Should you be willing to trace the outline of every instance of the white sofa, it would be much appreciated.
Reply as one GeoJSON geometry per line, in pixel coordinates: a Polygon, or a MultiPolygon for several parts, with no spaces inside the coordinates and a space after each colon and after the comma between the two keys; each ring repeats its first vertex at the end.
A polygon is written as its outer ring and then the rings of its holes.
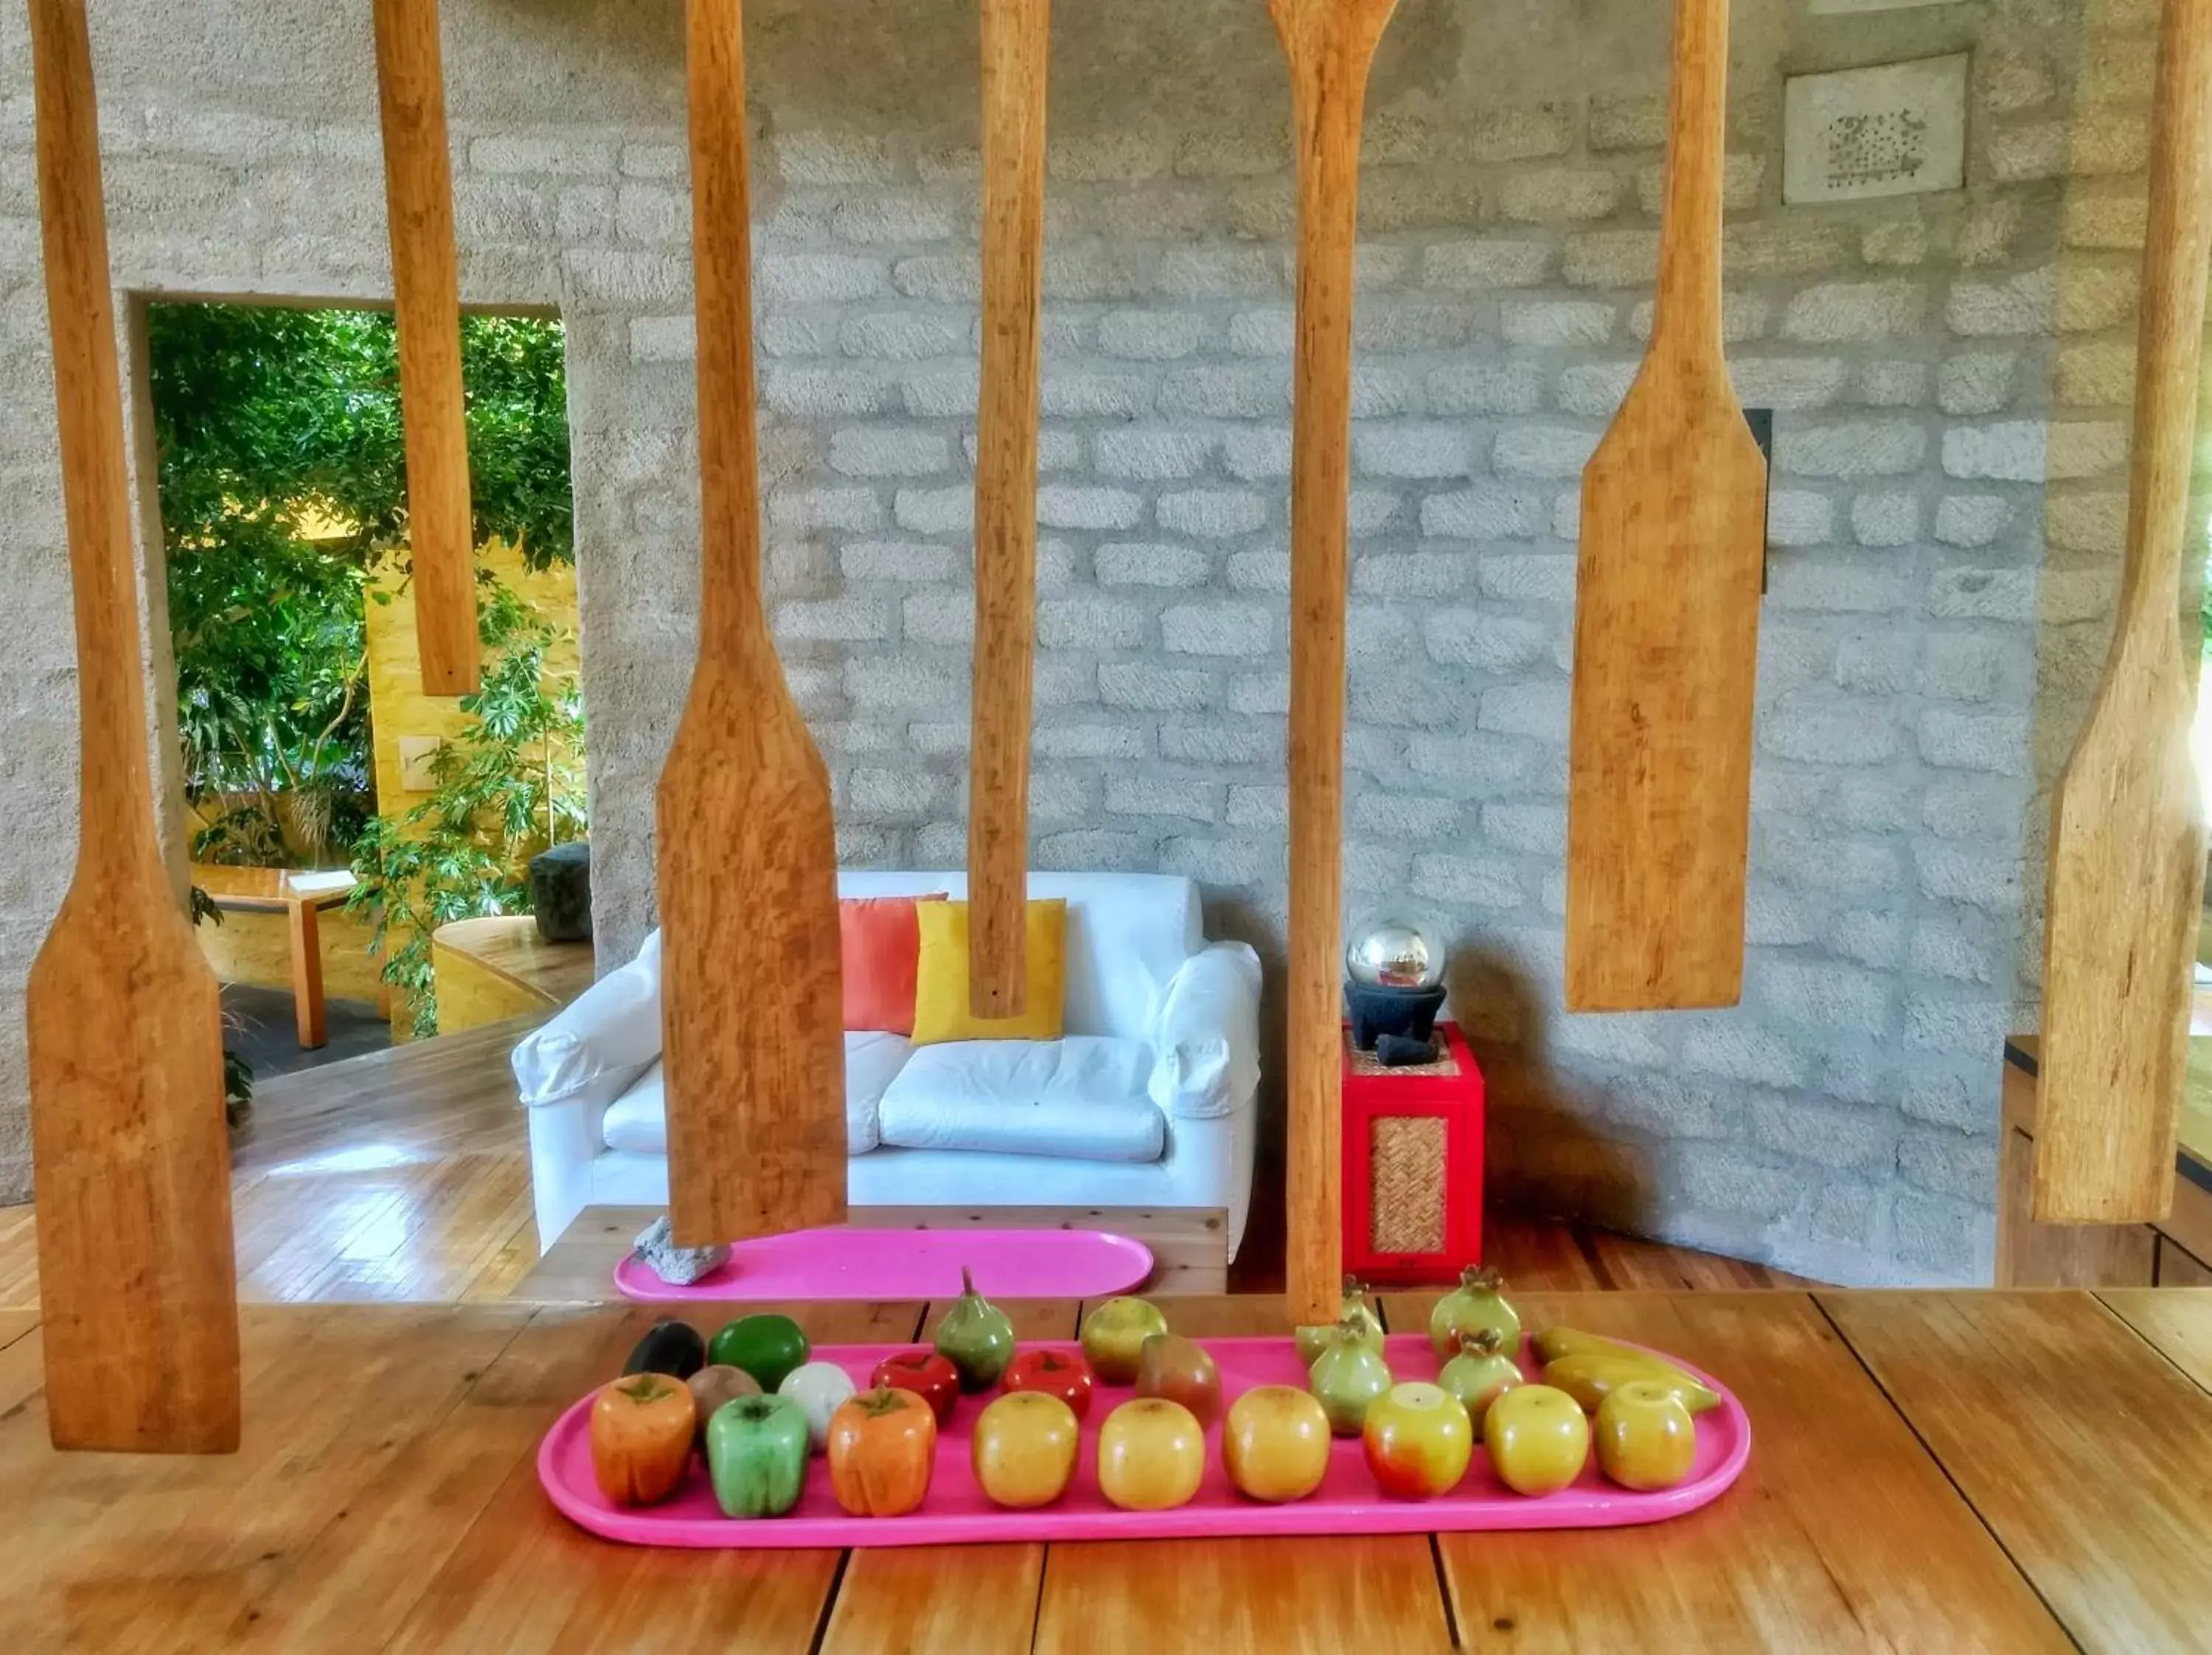
{"type": "MultiPolygon", "coordinates": [[[[844,1037],[849,1201],[856,1205],[1224,1208],[1232,1259],[1246,1222],[1254,1153],[1260,963],[1248,946],[1205,940],[1196,886],[1182,877],[1121,873],[1034,874],[1030,895],[1067,899],[1065,1037],[1058,1042],[965,1042],[915,1047],[896,1033],[850,1031],[844,1037]]],[[[589,1204],[665,1204],[668,1193],[659,997],[660,939],[655,931],[637,954],[518,1044],[511,1061],[530,1126],[532,1185],[541,1251],[589,1204]]],[[[963,873],[847,872],[838,877],[841,897],[966,893],[963,873]]]]}

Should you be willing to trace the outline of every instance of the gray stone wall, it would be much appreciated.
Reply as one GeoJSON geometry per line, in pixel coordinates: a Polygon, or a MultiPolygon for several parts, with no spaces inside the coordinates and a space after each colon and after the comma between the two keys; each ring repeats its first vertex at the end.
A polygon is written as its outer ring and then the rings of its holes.
{"type": "MultiPolygon", "coordinates": [[[[1761,641],[1750,955],[1744,1005],[1711,1015],[1566,1017],[1559,1006],[1565,753],[1578,469],[1630,380],[1648,329],[1663,140],[1665,7],[1641,0],[1531,9],[1499,0],[1405,0],[1377,62],[1364,156],[1355,412],[1347,912],[1413,906],[1451,936],[1454,1003],[1491,1065],[1494,1188],[1844,1281],[1984,1279],[1990,1259],[1999,1039],[2031,1020],[2041,799],[2100,654],[2115,584],[2153,9],[2146,1],[1991,0],[1853,16],[1811,16],[1805,0],[1741,0],[1733,28],[1726,270],[1731,362],[1744,402],[1776,410],[1771,577],[1761,641]],[[1782,75],[1965,50],[1975,53],[1966,190],[1818,210],[1780,205],[1782,75]]],[[[1033,824],[1038,867],[1168,869],[1203,883],[1214,928],[1282,954],[1291,210],[1283,70],[1260,0],[1108,0],[1054,17],[1033,824]]],[[[776,636],[836,782],[843,855],[860,865],[949,867],[963,860],[978,222],[974,12],[965,0],[757,0],[750,11],[765,508],[776,636]]],[[[556,306],[568,321],[599,927],[613,960],[652,922],[652,785],[685,689],[696,607],[693,358],[678,7],[603,0],[449,0],[446,25],[465,297],[475,304],[556,306]]],[[[117,283],[124,290],[374,300],[389,287],[366,10],[297,0],[94,0],[117,283]]],[[[38,259],[23,20],[0,12],[0,1199],[25,1190],[21,982],[65,880],[75,736],[65,568],[38,259]]]]}

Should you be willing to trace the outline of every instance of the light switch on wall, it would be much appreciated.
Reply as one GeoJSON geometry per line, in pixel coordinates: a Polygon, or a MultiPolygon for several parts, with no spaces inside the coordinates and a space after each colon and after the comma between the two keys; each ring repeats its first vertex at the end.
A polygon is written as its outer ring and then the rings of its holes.
{"type": "Polygon", "coordinates": [[[432,735],[400,736],[398,742],[403,789],[410,793],[428,793],[436,791],[438,783],[432,768],[435,755],[445,744],[444,738],[432,735]]]}

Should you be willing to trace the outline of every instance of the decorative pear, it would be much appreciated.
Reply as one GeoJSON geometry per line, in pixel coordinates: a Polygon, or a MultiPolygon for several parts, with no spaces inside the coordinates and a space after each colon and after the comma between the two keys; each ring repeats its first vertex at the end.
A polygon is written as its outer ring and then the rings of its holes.
{"type": "Polygon", "coordinates": [[[1459,1399],[1478,1431],[1491,1404],[1504,1391],[1525,1381],[1514,1359],[1504,1352],[1495,1328],[1485,1327],[1461,1336],[1460,1352],[1446,1363],[1438,1375],[1437,1384],[1459,1399]]]}
{"type": "MultiPolygon", "coordinates": [[[[1367,1329],[1366,1341],[1379,1356],[1384,1351],[1384,1332],[1380,1320],[1373,1308],[1367,1287],[1353,1276],[1345,1276],[1340,1310],[1340,1323],[1348,1320],[1359,1322],[1367,1329]]],[[[1337,1335],[1339,1323],[1301,1325],[1294,1329],[1294,1339],[1299,1359],[1309,1368],[1337,1335]]]]}
{"type": "Polygon", "coordinates": [[[940,1320],[934,1336],[934,1348],[955,1366],[963,1391],[980,1392],[997,1384],[1016,1353],[1016,1340],[1011,1320],[975,1290],[969,1267],[962,1267],[963,1292],[940,1320]]]}
{"type": "Polygon", "coordinates": [[[1389,1390],[1393,1379],[1384,1358],[1366,1342],[1364,1328],[1358,1321],[1346,1318],[1334,1329],[1328,1345],[1310,1369],[1310,1389],[1322,1405],[1334,1435],[1357,1436],[1362,1432],[1369,1406],[1389,1390]]]}
{"type": "Polygon", "coordinates": [[[1447,1359],[1459,1353],[1461,1336],[1487,1328],[1498,1333],[1500,1350],[1510,1356],[1517,1354],[1521,1342],[1520,1317],[1503,1294],[1504,1279],[1493,1268],[1470,1265],[1463,1270],[1460,1286],[1439,1301],[1431,1312],[1429,1335],[1437,1356],[1447,1359]]]}

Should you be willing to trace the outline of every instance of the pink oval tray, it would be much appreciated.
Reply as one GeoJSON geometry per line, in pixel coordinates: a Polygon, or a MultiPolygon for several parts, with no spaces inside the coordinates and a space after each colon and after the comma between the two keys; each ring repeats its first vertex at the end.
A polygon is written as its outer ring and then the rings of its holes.
{"type": "MultiPolygon", "coordinates": [[[[1602,1481],[1593,1457],[1577,1483],[1556,1494],[1534,1499],[1516,1495],[1497,1481],[1479,1446],[1467,1477],[1450,1493],[1426,1502],[1391,1499],[1378,1493],[1356,1439],[1338,1439],[1322,1486],[1304,1501],[1267,1506],[1235,1492],[1219,1461],[1219,1423],[1209,1429],[1207,1469],[1199,1493],[1186,1506],[1163,1512],[1127,1512],[1104,1501],[1096,1479],[1097,1427],[1111,1409],[1133,1395],[1127,1387],[1098,1387],[1085,1423],[1077,1480],[1054,1506],[1014,1512],[989,1504],[970,1472],[969,1429],[988,1396],[963,1396],[939,1440],[932,1486],[922,1509],[903,1518],[853,1518],[836,1506],[822,1460],[812,1461],[799,1507],[779,1519],[726,1519],[714,1504],[703,1464],[696,1459],[684,1488],[669,1504],[635,1511],[614,1508],[598,1493],[586,1440],[590,1396],[567,1409],[540,1444],[538,1476],[554,1506],[586,1530],[625,1543],[676,1548],[842,1548],[976,1542],[1600,1527],[1651,1523],[1679,1516],[1713,1501],[1737,1479],[1751,1451],[1751,1424],[1734,1393],[1703,1374],[1723,1402],[1697,1420],[1698,1445],[1691,1478],[1670,1490],[1633,1494],[1602,1481]]],[[[1260,1384],[1303,1384],[1305,1376],[1289,1337],[1202,1340],[1222,1370],[1225,1400],[1260,1384]]],[[[1400,1379],[1433,1378],[1439,1365],[1424,1335],[1394,1336],[1386,1344],[1393,1374],[1400,1379]]],[[[814,1356],[838,1362],[865,1385],[877,1360],[902,1346],[850,1346],[818,1348],[814,1356]]]]}
{"type": "Polygon", "coordinates": [[[793,1232],[734,1244],[729,1262],[690,1286],[671,1286],[634,1253],[614,1270],[615,1285],[626,1299],[650,1302],[732,1299],[799,1300],[942,1299],[960,1293],[962,1267],[971,1269],[978,1290],[989,1298],[1086,1298],[1112,1295],[1146,1280],[1155,1262],[1148,1247],[1129,1238],[1108,1232],[1060,1229],[898,1229],[835,1227],[793,1232]]]}

